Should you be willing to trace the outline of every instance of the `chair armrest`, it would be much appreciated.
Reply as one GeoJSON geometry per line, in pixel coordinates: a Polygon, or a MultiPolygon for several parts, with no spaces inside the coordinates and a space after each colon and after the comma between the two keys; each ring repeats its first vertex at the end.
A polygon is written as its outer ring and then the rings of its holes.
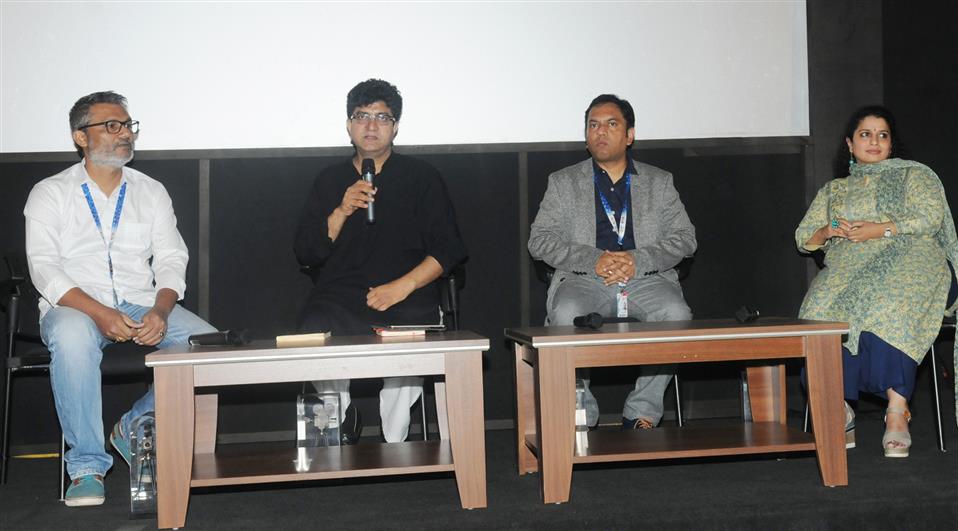
{"type": "Polygon", "coordinates": [[[452,322],[450,328],[454,330],[458,330],[460,309],[459,300],[459,291],[465,287],[465,270],[462,264],[458,264],[438,279],[440,295],[440,304],[443,314],[452,316],[452,322]]]}
{"type": "Polygon", "coordinates": [[[13,371],[20,370],[43,369],[48,369],[50,362],[50,358],[49,354],[45,355],[41,354],[36,354],[34,355],[18,356],[11,358],[7,358],[7,368],[13,371]]]}
{"type": "Polygon", "coordinates": [[[533,264],[536,276],[539,280],[547,285],[550,285],[556,269],[542,260],[533,260],[533,264]]]}
{"type": "Polygon", "coordinates": [[[689,274],[691,270],[692,266],[694,262],[694,255],[689,255],[684,258],[676,265],[674,269],[676,270],[678,276],[678,280],[681,281],[685,279],[689,274]]]}
{"type": "Polygon", "coordinates": [[[300,273],[301,273],[309,277],[312,283],[315,285],[319,277],[321,267],[315,266],[302,265],[299,269],[300,273]]]}

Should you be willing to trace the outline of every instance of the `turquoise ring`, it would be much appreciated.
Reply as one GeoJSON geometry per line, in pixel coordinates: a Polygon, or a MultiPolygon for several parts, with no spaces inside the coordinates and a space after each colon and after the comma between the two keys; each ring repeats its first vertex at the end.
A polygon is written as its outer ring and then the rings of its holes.
{"type": "Polygon", "coordinates": [[[831,222],[831,227],[836,228],[840,227],[839,226],[839,222],[837,219],[833,219],[831,222]]]}

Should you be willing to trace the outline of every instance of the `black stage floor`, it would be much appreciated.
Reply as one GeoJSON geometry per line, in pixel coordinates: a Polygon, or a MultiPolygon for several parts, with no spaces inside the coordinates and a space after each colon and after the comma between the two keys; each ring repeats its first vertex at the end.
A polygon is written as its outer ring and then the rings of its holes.
{"type": "MultiPolygon", "coordinates": [[[[569,504],[542,505],[537,475],[516,475],[513,431],[487,431],[488,509],[461,510],[452,474],[196,489],[191,496],[186,529],[639,529],[928,529],[958,530],[958,435],[953,416],[946,418],[946,432],[954,449],[944,454],[937,449],[933,417],[915,418],[912,424],[914,443],[909,459],[884,459],[880,445],[882,428],[880,408],[860,405],[857,449],[849,450],[849,487],[829,488],[822,486],[812,452],[768,456],[660,461],[575,467],[569,504]]],[[[56,459],[13,459],[7,484],[0,488],[0,529],[76,529],[121,530],[155,529],[156,519],[129,520],[126,467],[120,463],[107,478],[107,501],[102,507],[68,508],[56,500],[56,459]]]]}

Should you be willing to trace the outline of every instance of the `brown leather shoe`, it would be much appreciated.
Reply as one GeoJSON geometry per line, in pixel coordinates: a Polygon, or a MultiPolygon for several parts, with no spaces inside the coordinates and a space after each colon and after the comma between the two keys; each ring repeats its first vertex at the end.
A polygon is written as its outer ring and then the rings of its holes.
{"type": "Polygon", "coordinates": [[[651,420],[646,418],[628,419],[624,417],[622,419],[622,429],[627,430],[644,429],[646,430],[654,428],[654,424],[651,420]]]}

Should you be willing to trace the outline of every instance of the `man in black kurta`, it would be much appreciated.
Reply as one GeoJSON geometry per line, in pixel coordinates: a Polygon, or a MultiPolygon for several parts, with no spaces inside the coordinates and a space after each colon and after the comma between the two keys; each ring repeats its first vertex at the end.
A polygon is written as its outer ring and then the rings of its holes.
{"type": "MultiPolygon", "coordinates": [[[[315,286],[305,307],[300,329],[304,332],[330,331],[335,335],[370,334],[372,324],[426,324],[440,322],[437,278],[467,257],[446,187],[438,171],[425,162],[392,152],[392,142],[397,134],[402,102],[397,89],[383,80],[367,80],[353,88],[347,98],[347,129],[357,153],[349,160],[326,168],[318,175],[299,221],[294,249],[299,262],[316,270],[315,286]],[[361,179],[362,159],[374,159],[376,170],[373,186],[361,179]],[[367,204],[374,204],[375,224],[366,223],[367,204]]],[[[421,377],[385,378],[379,402],[386,442],[402,442],[408,433],[410,407],[422,393],[421,377]]],[[[344,412],[349,406],[348,380],[314,382],[319,392],[339,391],[344,412]]],[[[346,442],[355,442],[355,437],[345,437],[346,442]]]]}

